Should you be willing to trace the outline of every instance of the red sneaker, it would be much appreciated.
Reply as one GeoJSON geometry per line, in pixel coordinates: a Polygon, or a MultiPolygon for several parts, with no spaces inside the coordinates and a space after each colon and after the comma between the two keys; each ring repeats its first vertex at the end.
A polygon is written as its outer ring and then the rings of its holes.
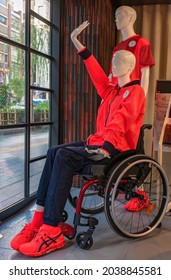
{"type": "Polygon", "coordinates": [[[65,245],[65,242],[64,237],[60,228],[59,227],[55,227],[44,224],[40,228],[37,234],[32,240],[31,242],[21,245],[19,249],[21,253],[25,254],[23,255],[31,256],[35,257],[40,256],[55,250],[61,248],[65,245]]]}
{"type": "Polygon", "coordinates": [[[124,208],[129,211],[137,212],[142,210],[142,209],[147,207],[148,206],[150,201],[149,200],[147,194],[146,195],[145,191],[141,190],[138,190],[135,192],[141,195],[143,195],[144,198],[142,200],[138,198],[133,198],[125,204],[124,208]]]}
{"type": "Polygon", "coordinates": [[[11,248],[15,250],[19,251],[19,249],[20,245],[30,242],[33,238],[37,232],[38,230],[39,229],[35,227],[31,224],[33,223],[30,223],[26,224],[22,230],[14,237],[10,243],[11,248]]]}
{"type": "Polygon", "coordinates": [[[66,223],[62,222],[61,221],[58,225],[58,227],[60,227],[64,236],[70,239],[74,234],[74,228],[70,225],[66,223]]]}

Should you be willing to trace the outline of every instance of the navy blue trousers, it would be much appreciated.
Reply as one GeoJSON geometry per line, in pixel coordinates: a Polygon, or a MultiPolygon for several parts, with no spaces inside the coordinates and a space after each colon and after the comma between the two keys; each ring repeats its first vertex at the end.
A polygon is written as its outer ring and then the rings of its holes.
{"type": "MultiPolygon", "coordinates": [[[[44,212],[44,223],[54,226],[56,226],[61,219],[62,213],[64,209],[67,199],[69,195],[72,184],[72,179],[74,174],[80,170],[85,164],[92,163],[94,159],[93,155],[85,151],[85,142],[84,141],[80,142],[73,142],[75,143],[64,144],[50,148],[47,153],[47,157],[40,181],[37,193],[37,204],[45,207],[44,212]]],[[[105,159],[100,155],[95,160],[100,160],[101,163],[107,163],[108,159],[106,157],[105,159]]],[[[95,146],[90,146],[91,150],[93,148],[95,149],[99,147],[95,146]]]]}

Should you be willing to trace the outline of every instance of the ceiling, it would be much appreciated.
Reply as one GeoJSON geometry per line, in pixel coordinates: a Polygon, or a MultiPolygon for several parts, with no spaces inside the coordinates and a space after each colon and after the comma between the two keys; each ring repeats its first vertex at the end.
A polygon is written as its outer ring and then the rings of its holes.
{"type": "Polygon", "coordinates": [[[112,4],[116,7],[123,5],[133,6],[142,5],[148,5],[163,4],[171,4],[171,0],[137,0],[139,1],[135,0],[111,0],[112,4]]]}

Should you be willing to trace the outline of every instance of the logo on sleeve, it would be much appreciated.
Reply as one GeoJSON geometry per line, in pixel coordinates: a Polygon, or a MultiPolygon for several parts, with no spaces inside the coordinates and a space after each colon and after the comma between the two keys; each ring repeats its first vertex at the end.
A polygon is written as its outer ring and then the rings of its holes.
{"type": "Polygon", "coordinates": [[[128,46],[133,48],[136,44],[136,42],[137,41],[133,40],[129,42],[128,46]]]}
{"type": "Polygon", "coordinates": [[[126,98],[129,94],[130,93],[129,90],[126,90],[123,95],[123,98],[126,98]]]}

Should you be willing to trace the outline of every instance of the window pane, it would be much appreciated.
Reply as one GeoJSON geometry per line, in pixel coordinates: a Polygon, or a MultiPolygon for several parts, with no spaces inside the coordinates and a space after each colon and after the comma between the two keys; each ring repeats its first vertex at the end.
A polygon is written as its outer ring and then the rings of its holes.
{"type": "Polygon", "coordinates": [[[18,0],[8,1],[8,6],[6,1],[1,0],[0,3],[0,34],[3,36],[13,40],[20,43],[24,44],[25,40],[25,0],[18,0]]]}
{"type": "Polygon", "coordinates": [[[9,129],[7,130],[0,130],[0,167],[1,165],[0,172],[0,194],[1,192],[0,199],[0,212],[7,207],[11,205],[24,198],[24,129],[9,129]]]}
{"type": "Polygon", "coordinates": [[[49,126],[41,126],[37,127],[38,126],[31,128],[30,137],[30,157],[32,158],[36,158],[34,157],[40,156],[45,154],[46,155],[48,147],[49,147],[49,126]]]}
{"type": "Polygon", "coordinates": [[[31,122],[46,122],[50,120],[49,107],[50,102],[49,101],[49,92],[44,91],[32,90],[32,107],[31,118],[31,122]]]}
{"type": "Polygon", "coordinates": [[[7,6],[7,0],[0,0],[0,4],[5,5],[3,6],[7,6]]]}
{"type": "Polygon", "coordinates": [[[45,161],[45,159],[42,160],[38,161],[37,161],[30,164],[30,194],[32,194],[36,192],[37,190],[40,178],[44,165],[45,161]]]}
{"type": "Polygon", "coordinates": [[[31,3],[31,9],[35,11],[34,12],[38,13],[41,16],[47,19],[48,20],[50,20],[50,0],[34,0],[34,1],[32,0],[31,3]]]}
{"type": "Polygon", "coordinates": [[[31,47],[36,50],[43,52],[43,53],[50,54],[50,27],[41,21],[34,17],[31,17],[31,47]]]}
{"type": "Polygon", "coordinates": [[[8,45],[0,42],[0,48],[1,52],[0,61],[0,125],[14,124],[21,123],[25,122],[25,52],[19,48],[8,45]]]}
{"type": "Polygon", "coordinates": [[[36,84],[40,86],[40,87],[44,87],[49,88],[50,86],[50,60],[38,55],[32,54],[31,57],[31,83],[32,85],[36,84]]]}
{"type": "Polygon", "coordinates": [[[1,15],[0,16],[0,23],[5,24],[3,25],[7,25],[7,18],[1,15]]]}

